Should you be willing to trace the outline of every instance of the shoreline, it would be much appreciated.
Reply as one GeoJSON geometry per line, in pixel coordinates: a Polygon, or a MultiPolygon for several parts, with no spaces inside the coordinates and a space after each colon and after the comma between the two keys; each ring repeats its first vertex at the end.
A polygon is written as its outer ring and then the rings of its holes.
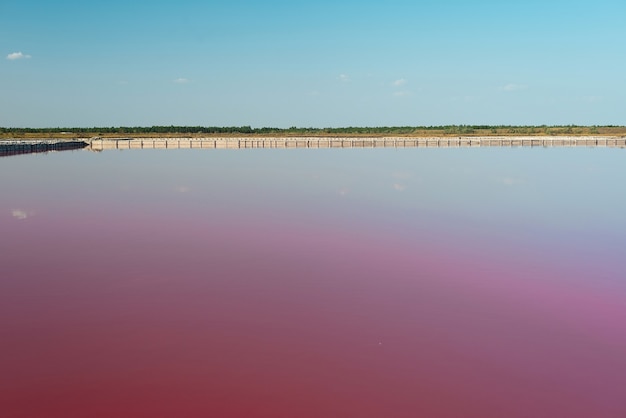
{"type": "Polygon", "coordinates": [[[166,138],[158,136],[139,138],[124,137],[108,138],[95,137],[87,139],[18,139],[0,140],[0,156],[41,152],[83,149],[94,151],[138,149],[219,149],[281,148],[440,148],[493,147],[591,147],[626,148],[626,137],[594,135],[595,136],[501,136],[409,137],[399,136],[377,137],[312,136],[306,137],[297,136],[283,137],[279,136],[267,137],[240,136],[234,137],[225,136],[219,137],[176,137],[166,138]]]}
{"type": "Polygon", "coordinates": [[[325,137],[273,137],[255,138],[242,136],[240,137],[194,138],[190,137],[168,138],[157,137],[132,139],[94,138],[88,141],[89,145],[88,149],[94,151],[101,151],[111,149],[186,149],[190,148],[215,149],[281,148],[413,148],[417,147],[440,148],[484,147],[599,147],[626,148],[626,138],[611,136],[563,136],[559,137],[523,136],[475,137],[471,136],[443,137],[370,137],[348,138],[339,136],[325,137]]]}

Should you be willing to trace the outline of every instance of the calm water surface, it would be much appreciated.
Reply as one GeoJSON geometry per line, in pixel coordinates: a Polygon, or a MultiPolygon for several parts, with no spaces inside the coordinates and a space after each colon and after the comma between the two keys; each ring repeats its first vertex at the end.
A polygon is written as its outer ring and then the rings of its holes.
{"type": "Polygon", "coordinates": [[[79,151],[0,158],[0,417],[626,417],[626,203],[626,151],[617,149],[452,149],[256,150],[79,151]]]}

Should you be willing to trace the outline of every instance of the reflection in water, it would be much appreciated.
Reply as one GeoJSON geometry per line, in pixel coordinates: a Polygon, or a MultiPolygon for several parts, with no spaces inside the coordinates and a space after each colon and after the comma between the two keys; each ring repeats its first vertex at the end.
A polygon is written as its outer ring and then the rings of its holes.
{"type": "Polygon", "coordinates": [[[48,140],[28,140],[24,141],[16,140],[0,140],[0,157],[7,156],[11,156],[23,154],[56,152],[58,151],[75,150],[85,148],[89,144],[81,140],[57,140],[52,139],[48,140]]]}
{"type": "Polygon", "coordinates": [[[19,209],[15,209],[11,211],[12,216],[18,220],[22,220],[26,219],[30,216],[34,215],[34,211],[27,211],[19,209]]]}
{"type": "Polygon", "coordinates": [[[0,321],[3,345],[0,361],[0,408],[6,416],[80,417],[85,416],[413,417],[417,416],[464,417],[619,417],[624,415],[626,290],[624,195],[615,192],[626,179],[621,149],[328,150],[173,151],[140,151],[54,154],[2,160],[0,174],[18,180],[0,185],[0,321]]]}
{"type": "Polygon", "coordinates": [[[437,148],[460,147],[611,147],[626,148],[626,138],[622,137],[590,136],[508,136],[498,137],[462,136],[460,137],[355,137],[235,137],[213,138],[155,138],[93,139],[89,141],[89,150],[100,152],[104,150],[119,149],[185,149],[192,148],[215,149],[276,148],[350,148],[419,147],[437,148]]]}

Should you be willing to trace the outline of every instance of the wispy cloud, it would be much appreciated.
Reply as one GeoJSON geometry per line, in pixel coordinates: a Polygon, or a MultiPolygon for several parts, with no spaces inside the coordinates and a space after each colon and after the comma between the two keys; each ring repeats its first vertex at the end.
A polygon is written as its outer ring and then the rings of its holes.
{"type": "Polygon", "coordinates": [[[590,103],[597,103],[602,101],[604,97],[600,96],[585,96],[584,98],[583,96],[583,101],[590,103]]]}
{"type": "Polygon", "coordinates": [[[340,74],[338,78],[339,78],[340,81],[345,82],[350,82],[351,80],[349,76],[345,74],[340,74]]]}
{"type": "Polygon", "coordinates": [[[470,103],[478,101],[481,98],[477,96],[466,95],[468,96],[455,96],[451,98],[451,101],[456,102],[461,102],[470,103]]]}
{"type": "Polygon", "coordinates": [[[27,59],[31,58],[31,56],[26,54],[24,54],[21,52],[15,52],[7,55],[6,59],[10,60],[14,60],[27,59]]]}
{"type": "Polygon", "coordinates": [[[172,81],[175,83],[178,84],[185,84],[190,82],[190,80],[186,78],[178,78],[172,81]]]}
{"type": "Polygon", "coordinates": [[[510,83],[505,85],[501,87],[501,90],[508,92],[518,91],[527,90],[529,86],[521,84],[510,83]]]}
{"type": "Polygon", "coordinates": [[[393,86],[394,90],[392,94],[395,97],[403,97],[410,96],[412,92],[406,89],[400,89],[405,86],[408,82],[405,78],[401,78],[392,82],[391,85],[393,86]]]}
{"type": "Polygon", "coordinates": [[[402,184],[398,183],[394,183],[392,187],[393,187],[394,190],[401,192],[405,190],[406,188],[406,186],[402,184]]]}

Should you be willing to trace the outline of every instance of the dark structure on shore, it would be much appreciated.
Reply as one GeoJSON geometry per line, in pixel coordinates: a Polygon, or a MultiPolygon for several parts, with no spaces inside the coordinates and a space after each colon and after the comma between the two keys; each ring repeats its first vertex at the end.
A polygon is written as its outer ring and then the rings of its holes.
{"type": "Polygon", "coordinates": [[[41,153],[53,151],[59,151],[79,149],[85,148],[89,143],[82,141],[67,141],[45,140],[40,141],[4,141],[0,142],[0,156],[7,156],[32,153],[41,153]]]}

